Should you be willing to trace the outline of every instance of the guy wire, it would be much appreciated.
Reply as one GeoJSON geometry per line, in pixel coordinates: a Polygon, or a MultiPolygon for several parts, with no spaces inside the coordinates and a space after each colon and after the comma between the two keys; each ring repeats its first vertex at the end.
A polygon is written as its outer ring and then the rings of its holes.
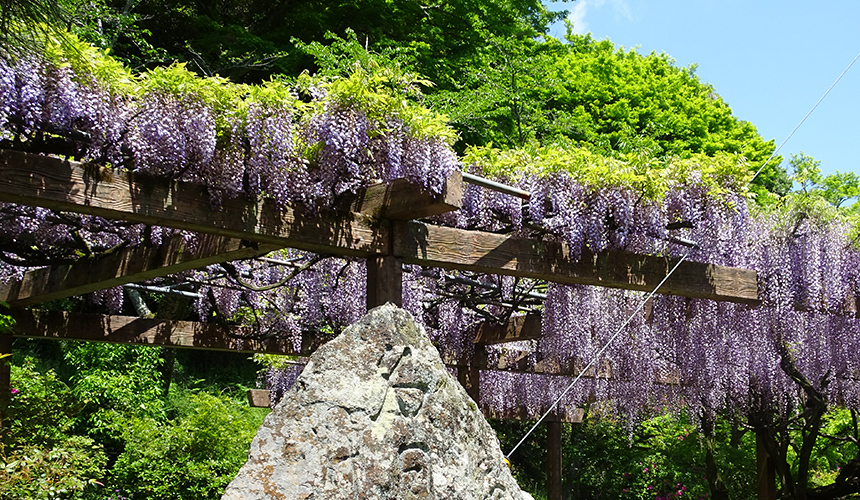
{"type": "Polygon", "coordinates": [[[621,326],[617,330],[613,335],[593,357],[589,363],[581,370],[577,376],[568,386],[534,425],[529,430],[523,437],[511,450],[506,456],[506,459],[510,457],[538,426],[556,407],[561,400],[580,379],[587,370],[593,366],[604,352],[637,314],[643,309],[648,300],[652,298],[662,286],[677,269],[684,260],[689,256],[693,249],[693,247],[684,254],[669,272],[639,305],[621,326]]]}
{"type": "Polygon", "coordinates": [[[758,169],[752,178],[748,181],[747,186],[756,178],[769,163],[778,153],[781,149],[812,113],[835,86],[860,57],[860,52],[855,57],[819,99],[815,104],[800,121],[791,132],[775,150],[762,166],[758,169]]]}

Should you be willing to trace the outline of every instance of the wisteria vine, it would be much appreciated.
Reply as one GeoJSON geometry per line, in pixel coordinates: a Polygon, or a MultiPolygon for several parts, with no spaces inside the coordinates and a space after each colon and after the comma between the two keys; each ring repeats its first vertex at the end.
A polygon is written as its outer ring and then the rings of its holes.
{"type": "MultiPolygon", "coordinates": [[[[223,82],[198,82],[180,67],[168,68],[126,86],[104,80],[74,61],[18,56],[0,58],[0,148],[63,156],[206,185],[216,208],[224,197],[270,197],[282,205],[301,204],[313,209],[330,207],[369,184],[404,178],[437,193],[453,170],[460,169],[494,177],[531,193],[529,201],[467,184],[461,210],[432,218],[431,223],[552,240],[568,244],[574,259],[582,253],[609,250],[676,256],[688,251],[677,242],[679,237],[699,243],[690,258],[698,261],[754,269],[759,273],[762,307],[659,296],[626,329],[623,335],[558,407],[563,414],[588,401],[604,401],[614,413],[634,418],[645,408],[683,404],[704,412],[765,412],[786,416],[802,403],[803,394],[780,367],[788,359],[835,402],[860,410],[860,334],[856,299],[860,286],[860,255],[838,222],[822,222],[798,210],[751,215],[745,198],[727,180],[720,190],[697,169],[651,196],[629,184],[595,185],[565,170],[500,174],[475,161],[463,166],[450,146],[450,132],[422,133],[405,113],[381,112],[368,102],[381,102],[385,93],[366,86],[360,74],[347,82],[352,94],[330,81],[239,88],[223,82]]],[[[513,366],[530,374],[499,370],[482,372],[482,405],[500,415],[537,416],[566,388],[569,378],[586,364],[643,298],[643,293],[555,284],[410,266],[404,272],[403,306],[424,324],[446,362],[467,365],[475,354],[475,326],[482,321],[503,321],[526,311],[542,313],[542,339],[487,347],[488,364],[513,366]]],[[[366,271],[363,261],[285,250],[261,259],[244,260],[160,279],[194,285],[197,318],[236,326],[237,335],[247,339],[285,338],[298,350],[305,332],[333,335],[364,314],[366,271]]],[[[178,238],[193,252],[196,234],[0,203],[0,281],[20,280],[25,269],[103,255],[127,246],[165,244],[178,238]]],[[[91,300],[116,313],[124,307],[121,288],[93,293],[91,300]]],[[[288,376],[271,373],[268,381],[282,391],[294,377],[288,376]]]]}

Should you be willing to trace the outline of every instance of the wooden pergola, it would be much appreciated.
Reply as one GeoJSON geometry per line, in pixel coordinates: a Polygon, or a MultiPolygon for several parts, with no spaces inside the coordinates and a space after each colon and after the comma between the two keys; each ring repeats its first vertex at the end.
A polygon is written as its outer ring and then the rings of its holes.
{"type": "MultiPolygon", "coordinates": [[[[0,201],[197,232],[202,242],[190,252],[179,238],[158,247],[141,246],[125,248],[99,258],[82,258],[73,264],[30,270],[21,281],[0,286],[0,300],[11,304],[16,324],[13,336],[154,345],[198,349],[307,355],[325,340],[322,336],[306,335],[299,350],[280,339],[238,341],[220,326],[194,322],[44,311],[33,308],[40,303],[147,280],[213,264],[260,256],[279,249],[292,248],[321,254],[367,258],[367,308],[390,302],[401,305],[402,265],[407,264],[545,280],[549,282],[594,285],[651,292],[676,263],[675,259],[616,251],[586,253],[574,261],[566,244],[428,224],[415,220],[459,209],[463,191],[462,175],[451,175],[441,195],[432,195],[403,180],[372,186],[358,195],[350,206],[334,211],[310,213],[299,208],[279,207],[271,200],[224,199],[221,211],[212,211],[208,191],[202,186],[31,154],[0,150],[0,201]]],[[[660,289],[660,293],[758,305],[757,273],[749,270],[684,261],[660,289]]],[[[540,337],[540,319],[536,316],[513,318],[505,325],[484,325],[479,329],[474,358],[456,363],[460,380],[476,401],[480,370],[522,370],[513,359],[489,362],[482,345],[540,337]]],[[[560,490],[560,419],[549,423],[550,431],[550,499],[560,490]]],[[[528,372],[571,377],[574,367],[529,367],[528,372]]],[[[0,392],[8,394],[9,367],[0,376],[0,392]]],[[[11,352],[11,336],[0,337],[0,353],[11,352]]]]}

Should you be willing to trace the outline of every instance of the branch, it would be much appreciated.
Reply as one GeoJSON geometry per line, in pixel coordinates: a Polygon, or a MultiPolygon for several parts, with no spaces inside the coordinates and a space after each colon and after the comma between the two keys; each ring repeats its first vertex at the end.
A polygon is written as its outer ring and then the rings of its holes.
{"type": "Polygon", "coordinates": [[[803,414],[804,423],[801,433],[802,442],[798,455],[798,466],[797,489],[802,498],[807,489],[809,474],[809,466],[813,449],[821,429],[822,418],[828,407],[828,401],[826,396],[823,392],[829,384],[831,372],[829,371],[820,379],[819,383],[821,390],[816,389],[812,383],[799,370],[787,344],[785,341],[779,342],[778,349],[780,356],[780,366],[787,375],[798,385],[802,388],[807,397],[804,403],[803,414]]]}
{"type": "Polygon", "coordinates": [[[254,291],[261,292],[268,291],[282,286],[294,278],[303,271],[305,271],[327,256],[322,255],[316,255],[305,264],[293,271],[283,279],[269,285],[257,286],[247,282],[241,278],[240,274],[233,264],[229,262],[221,263],[220,266],[226,271],[228,275],[244,288],[254,291]]]}

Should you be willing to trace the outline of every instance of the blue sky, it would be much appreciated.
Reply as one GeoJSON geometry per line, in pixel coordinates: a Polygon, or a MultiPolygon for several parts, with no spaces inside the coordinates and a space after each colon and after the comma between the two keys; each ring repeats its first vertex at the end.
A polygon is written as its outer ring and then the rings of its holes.
{"type": "MultiPolygon", "coordinates": [[[[609,39],[618,46],[637,49],[638,53],[665,52],[680,66],[698,65],[696,73],[700,80],[711,84],[730,106],[737,117],[753,123],[765,139],[774,139],[777,146],[781,143],[839,75],[860,52],[860,1],[851,0],[814,2],[785,1],[607,0],[579,0],[575,2],[546,2],[550,10],[568,10],[575,32],[590,33],[597,39],[609,39]]],[[[859,59],[783,148],[780,152],[787,161],[791,153],[804,152],[820,161],[824,173],[853,171],[860,173],[860,65],[859,59]]],[[[562,39],[565,29],[562,24],[553,27],[553,35],[562,39]]]]}

